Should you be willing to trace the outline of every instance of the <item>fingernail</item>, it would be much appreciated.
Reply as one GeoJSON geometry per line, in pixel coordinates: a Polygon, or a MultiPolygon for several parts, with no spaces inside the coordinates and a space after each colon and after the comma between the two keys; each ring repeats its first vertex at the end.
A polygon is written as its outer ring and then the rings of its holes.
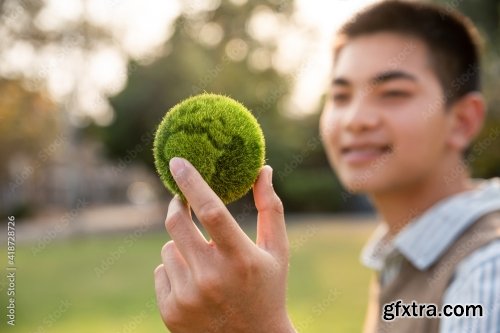
{"type": "Polygon", "coordinates": [[[179,199],[180,200],[178,195],[176,194],[171,200],[168,207],[167,213],[167,217],[168,219],[169,215],[171,212],[172,207],[173,207],[178,204],[179,199]]]}
{"type": "Polygon", "coordinates": [[[180,198],[178,194],[175,194],[171,201],[171,204],[177,204],[178,201],[180,201],[180,198]]]}
{"type": "Polygon", "coordinates": [[[272,167],[268,166],[266,167],[269,169],[268,176],[268,182],[271,187],[273,186],[272,175],[273,177],[273,171],[272,167]]]}
{"type": "Polygon", "coordinates": [[[186,166],[186,165],[183,159],[182,158],[174,157],[170,160],[169,164],[170,170],[173,176],[176,177],[180,176],[184,170],[186,166]]]}
{"type": "Polygon", "coordinates": [[[177,194],[173,197],[172,201],[175,201],[175,204],[177,204],[181,206],[185,206],[187,205],[187,201],[186,201],[185,197],[182,197],[178,194],[177,194]]]}

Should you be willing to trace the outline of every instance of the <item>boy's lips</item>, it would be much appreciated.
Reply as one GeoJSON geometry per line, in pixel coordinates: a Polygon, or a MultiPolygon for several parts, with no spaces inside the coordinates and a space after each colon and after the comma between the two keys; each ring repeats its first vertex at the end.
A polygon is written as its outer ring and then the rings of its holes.
{"type": "Polygon", "coordinates": [[[352,165],[362,164],[371,162],[376,159],[383,155],[391,153],[393,150],[391,144],[352,144],[350,145],[346,145],[341,148],[341,159],[345,162],[352,165]]]}

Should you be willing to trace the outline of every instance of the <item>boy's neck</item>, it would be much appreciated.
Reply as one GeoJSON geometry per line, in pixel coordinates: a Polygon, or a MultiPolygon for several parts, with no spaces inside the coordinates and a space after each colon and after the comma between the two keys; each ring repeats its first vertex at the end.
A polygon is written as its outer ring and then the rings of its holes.
{"type": "Polygon", "coordinates": [[[380,215],[389,228],[389,233],[394,236],[405,226],[415,218],[419,216],[439,201],[455,194],[474,189],[468,173],[466,167],[462,166],[461,171],[454,174],[454,177],[445,178],[442,174],[438,174],[423,181],[419,181],[412,185],[407,186],[394,190],[370,195],[370,197],[380,215]]]}

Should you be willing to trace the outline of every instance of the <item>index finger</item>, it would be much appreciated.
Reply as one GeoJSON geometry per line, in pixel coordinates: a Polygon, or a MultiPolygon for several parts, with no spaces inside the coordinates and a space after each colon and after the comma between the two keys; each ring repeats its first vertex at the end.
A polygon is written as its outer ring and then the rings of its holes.
{"type": "Polygon", "coordinates": [[[195,168],[185,159],[175,157],[170,160],[170,170],[174,179],[191,206],[196,215],[215,243],[221,249],[229,251],[243,250],[247,249],[252,242],[239,226],[221,200],[205,181],[195,168]]]}

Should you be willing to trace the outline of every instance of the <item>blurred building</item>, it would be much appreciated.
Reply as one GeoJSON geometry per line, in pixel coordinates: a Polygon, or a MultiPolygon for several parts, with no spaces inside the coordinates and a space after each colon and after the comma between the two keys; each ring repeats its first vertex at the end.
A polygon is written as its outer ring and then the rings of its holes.
{"type": "Polygon", "coordinates": [[[143,204],[153,202],[157,200],[158,193],[165,193],[157,177],[147,167],[131,158],[114,163],[105,158],[102,145],[94,141],[83,141],[71,146],[67,139],[58,138],[48,147],[52,147],[50,151],[42,151],[38,154],[9,160],[10,169],[17,170],[7,183],[1,183],[0,192],[2,197],[0,210],[9,214],[30,215],[49,210],[68,209],[75,207],[80,203],[104,205],[122,203],[143,204]]]}

